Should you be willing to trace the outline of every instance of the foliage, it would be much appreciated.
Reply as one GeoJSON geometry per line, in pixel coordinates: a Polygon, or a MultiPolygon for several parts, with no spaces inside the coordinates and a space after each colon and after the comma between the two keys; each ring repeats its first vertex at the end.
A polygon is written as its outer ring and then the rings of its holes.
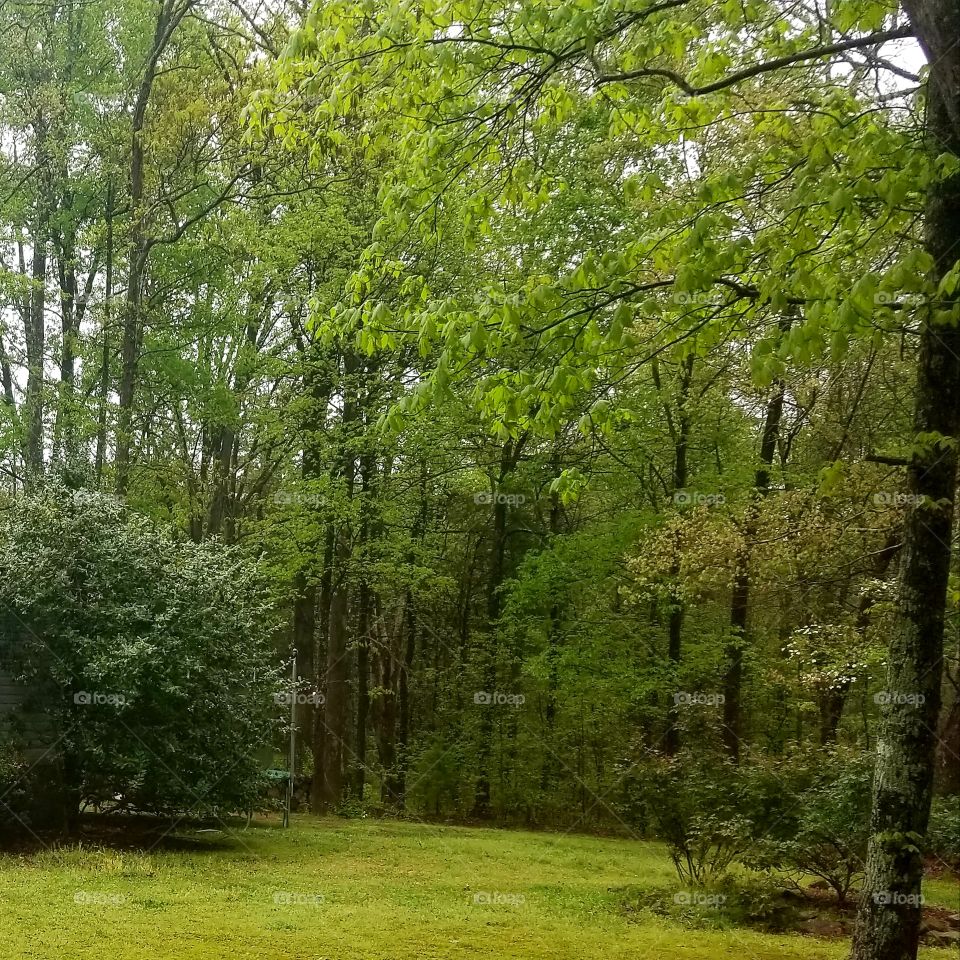
{"type": "Polygon", "coordinates": [[[65,730],[69,776],[91,803],[189,806],[191,788],[241,805],[253,767],[238,746],[272,739],[254,701],[295,653],[303,690],[317,695],[297,714],[300,773],[313,772],[314,807],[609,829],[635,828],[672,834],[684,876],[721,874],[744,843],[767,865],[826,871],[844,889],[859,845],[853,798],[826,790],[807,752],[835,770],[834,743],[857,755],[876,743],[894,620],[907,462],[921,447],[913,430],[918,332],[942,299],[929,277],[921,211],[925,196],[956,169],[955,158],[927,153],[925,79],[909,80],[903,17],[889,3],[849,0],[819,5],[537,0],[512,6],[481,0],[322,0],[309,4],[15,0],[3,7],[1,180],[0,470],[13,515],[39,510],[37,531],[10,525],[4,556],[36,594],[16,599],[64,664],[37,645],[22,670],[65,730]],[[41,491],[59,484],[120,495],[102,508],[113,520],[74,531],[41,491]],[[226,729],[219,771],[186,755],[220,751],[212,720],[237,683],[245,706],[226,729]],[[111,717],[129,724],[186,782],[133,753],[111,717]],[[58,690],[129,694],[129,704],[63,705],[58,690]],[[735,718],[742,770],[714,759],[735,718]],[[647,787],[622,757],[657,755],[647,787]],[[700,781],[659,809],[687,766],[700,781]],[[158,742],[187,715],[199,719],[174,745],[158,742]]]}
{"type": "Polygon", "coordinates": [[[931,810],[927,844],[928,851],[940,861],[955,870],[960,869],[960,800],[955,796],[941,796],[934,799],[931,810]]]}
{"type": "Polygon", "coordinates": [[[863,875],[869,831],[870,794],[873,766],[871,756],[840,750],[826,750],[792,757],[768,768],[767,781],[773,788],[777,798],[778,814],[753,833],[751,846],[742,861],[755,868],[790,872],[797,876],[812,875],[822,879],[834,890],[841,904],[845,903],[852,887],[863,875]]]}
{"type": "Polygon", "coordinates": [[[670,888],[630,887],[625,894],[626,909],[631,913],[646,911],[684,927],[694,929],[725,929],[749,927],[769,932],[781,932],[794,929],[800,914],[797,903],[787,898],[782,884],[771,878],[745,877],[728,874],[708,888],[697,888],[680,891],[670,888]]]}
{"type": "Polygon", "coordinates": [[[751,823],[741,773],[734,765],[722,759],[686,752],[674,758],[650,757],[631,767],[627,784],[628,793],[626,811],[632,821],[649,824],[656,836],[667,844],[673,862],[682,884],[701,887],[716,883],[746,850],[750,841],[751,823]]]}
{"type": "Polygon", "coordinates": [[[856,880],[862,875],[868,837],[871,757],[842,750],[796,751],[780,759],[753,756],[739,767],[699,751],[687,751],[674,758],[650,757],[628,770],[628,814],[633,822],[643,824],[667,844],[682,882],[699,885],[716,885],[736,860],[755,869],[816,876],[829,883],[843,903],[856,880]]]}
{"type": "Polygon", "coordinates": [[[25,819],[29,822],[29,807],[30,799],[28,791],[27,765],[8,742],[0,750],[0,830],[7,831],[22,828],[25,819]]]}
{"type": "Polygon", "coordinates": [[[61,756],[66,786],[81,802],[164,813],[202,813],[246,809],[259,791],[259,766],[255,752],[270,740],[278,673],[271,655],[273,620],[268,584],[240,553],[213,540],[198,544],[181,540],[106,495],[50,488],[7,507],[0,532],[0,590],[5,658],[24,680],[28,709],[41,710],[56,720],[55,750],[61,756]]]}

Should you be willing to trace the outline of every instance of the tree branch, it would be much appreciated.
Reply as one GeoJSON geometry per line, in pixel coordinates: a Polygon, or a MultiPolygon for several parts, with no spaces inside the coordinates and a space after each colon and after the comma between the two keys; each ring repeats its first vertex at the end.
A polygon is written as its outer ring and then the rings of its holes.
{"type": "Polygon", "coordinates": [[[894,29],[877,32],[865,37],[855,38],[802,51],[763,62],[733,73],[712,83],[699,87],[694,86],[675,71],[659,68],[645,68],[617,74],[602,74],[596,78],[597,85],[619,82],[626,82],[647,77],[661,77],[668,80],[689,96],[701,96],[729,88],[744,80],[788,66],[854,49],[872,46],[892,40],[913,37],[915,32],[911,26],[902,26],[894,29]]]}

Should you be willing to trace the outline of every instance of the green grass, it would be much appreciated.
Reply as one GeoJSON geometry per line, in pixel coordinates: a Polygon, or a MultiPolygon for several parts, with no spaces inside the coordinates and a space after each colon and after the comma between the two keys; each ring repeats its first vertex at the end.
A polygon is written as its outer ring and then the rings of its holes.
{"type": "MultiPolygon", "coordinates": [[[[0,959],[185,960],[219,958],[237,960],[435,960],[451,958],[547,958],[554,960],[597,960],[726,957],[748,960],[846,957],[848,944],[794,936],[770,936],[746,930],[686,929],[678,923],[641,914],[629,919],[621,909],[623,886],[668,889],[677,882],[664,850],[656,844],[578,836],[432,826],[397,822],[300,819],[289,832],[269,823],[236,832],[228,842],[186,852],[160,849],[144,852],[72,847],[33,855],[0,857],[0,959]]],[[[943,958],[945,951],[924,951],[932,958],[943,958]]]]}

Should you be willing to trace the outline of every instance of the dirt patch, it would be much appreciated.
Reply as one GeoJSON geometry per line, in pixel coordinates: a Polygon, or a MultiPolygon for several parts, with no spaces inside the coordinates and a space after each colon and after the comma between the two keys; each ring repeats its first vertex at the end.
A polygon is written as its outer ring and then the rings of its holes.
{"type": "MultiPolygon", "coordinates": [[[[797,902],[797,917],[795,928],[798,933],[824,939],[846,939],[852,937],[857,909],[856,899],[852,899],[842,906],[838,903],[835,895],[821,884],[817,883],[801,891],[792,893],[797,902]]],[[[960,913],[939,906],[925,905],[922,912],[921,931],[921,942],[927,946],[955,947],[960,945],[960,913]]]]}

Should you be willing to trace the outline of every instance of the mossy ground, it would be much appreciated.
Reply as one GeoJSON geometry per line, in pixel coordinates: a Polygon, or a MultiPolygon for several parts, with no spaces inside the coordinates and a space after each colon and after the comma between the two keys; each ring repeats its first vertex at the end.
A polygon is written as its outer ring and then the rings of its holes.
{"type": "MultiPolygon", "coordinates": [[[[196,834],[197,844],[180,851],[165,845],[134,851],[83,845],[0,858],[0,957],[37,960],[189,960],[220,957],[235,960],[449,960],[456,958],[549,958],[553,960],[669,960],[673,958],[842,958],[848,944],[792,935],[774,936],[741,929],[696,929],[666,918],[624,911],[622,889],[677,885],[673,869],[661,846],[629,840],[380,821],[299,818],[288,832],[269,821],[223,836],[196,834]]],[[[927,890],[928,898],[951,898],[951,883],[940,881],[927,890]]],[[[929,950],[929,958],[942,958],[945,951],[929,950]]]]}

